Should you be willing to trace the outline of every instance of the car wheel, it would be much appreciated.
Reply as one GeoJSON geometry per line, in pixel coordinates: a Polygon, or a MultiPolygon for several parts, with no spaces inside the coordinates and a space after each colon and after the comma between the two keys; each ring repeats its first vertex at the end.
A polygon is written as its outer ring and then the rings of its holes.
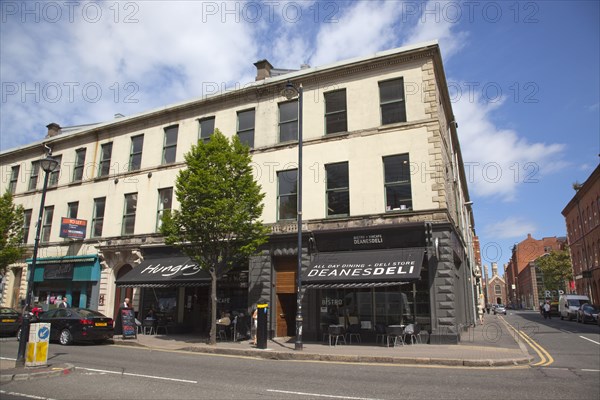
{"type": "Polygon", "coordinates": [[[73,338],[71,333],[68,329],[64,329],[61,333],[59,339],[61,345],[69,345],[73,342],[73,338]]]}

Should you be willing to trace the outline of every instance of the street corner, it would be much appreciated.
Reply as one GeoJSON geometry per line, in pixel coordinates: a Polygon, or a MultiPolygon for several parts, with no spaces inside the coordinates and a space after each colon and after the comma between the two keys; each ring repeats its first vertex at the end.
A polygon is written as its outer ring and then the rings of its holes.
{"type": "Polygon", "coordinates": [[[67,363],[62,363],[40,367],[17,367],[0,371],[0,384],[4,384],[13,381],[35,380],[45,378],[64,376],[69,375],[75,368],[73,364],[67,363]]]}

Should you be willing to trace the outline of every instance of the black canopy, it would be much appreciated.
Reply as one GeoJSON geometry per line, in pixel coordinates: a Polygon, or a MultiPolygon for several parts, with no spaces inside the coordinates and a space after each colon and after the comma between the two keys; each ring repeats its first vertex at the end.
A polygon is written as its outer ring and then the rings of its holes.
{"type": "Polygon", "coordinates": [[[196,263],[186,256],[179,256],[175,257],[153,258],[144,261],[129,272],[116,280],[116,285],[122,287],[157,287],[180,286],[202,286],[210,284],[210,275],[199,267],[196,263]]]}
{"type": "Polygon", "coordinates": [[[307,287],[346,287],[367,287],[397,285],[412,280],[419,279],[424,256],[425,248],[400,248],[394,249],[359,251],[331,252],[318,253],[301,278],[307,287]]]}

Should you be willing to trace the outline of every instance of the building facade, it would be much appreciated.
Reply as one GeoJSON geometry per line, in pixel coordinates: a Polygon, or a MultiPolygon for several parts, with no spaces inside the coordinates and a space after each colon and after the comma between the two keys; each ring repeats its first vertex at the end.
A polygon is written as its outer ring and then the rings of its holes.
{"type": "MultiPolygon", "coordinates": [[[[33,244],[33,217],[39,212],[41,173],[38,160],[44,155],[44,144],[60,162],[60,171],[52,173],[44,209],[39,260],[34,276],[35,299],[49,308],[59,298],[66,297],[71,305],[90,306],[112,317],[124,296],[132,297],[135,309],[143,313],[153,307],[176,328],[204,332],[209,322],[207,276],[165,243],[159,232],[160,219],[165,210],[179,206],[173,192],[177,172],[185,167],[183,155],[199,140],[208,140],[216,127],[227,136],[236,135],[251,148],[254,173],[265,194],[263,222],[272,228],[268,244],[221,279],[217,296],[220,308],[244,317],[256,302],[268,301],[270,336],[293,336],[296,312],[298,241],[297,210],[299,121],[303,128],[302,262],[304,337],[318,340],[329,323],[356,320],[367,337],[379,325],[418,322],[434,342],[457,343],[464,328],[474,323],[477,276],[473,242],[474,221],[457,133],[438,44],[432,42],[329,65],[292,71],[275,69],[265,60],[256,63],[257,79],[243,88],[99,124],[65,129],[50,123],[45,140],[0,154],[2,174],[11,178],[1,188],[13,190],[15,202],[24,206],[28,245],[33,244]],[[86,221],[85,239],[61,239],[59,225],[62,217],[86,221]],[[287,82],[304,89],[301,115],[298,98],[289,100],[281,94],[287,82]]],[[[11,267],[4,286],[3,304],[16,305],[24,297],[28,259],[11,267]]]]}
{"type": "Polygon", "coordinates": [[[502,304],[506,305],[508,297],[507,294],[507,288],[506,283],[502,276],[498,275],[498,270],[497,263],[493,262],[491,265],[492,274],[490,278],[486,280],[486,296],[488,304],[502,304]]]}
{"type": "MultiPolygon", "coordinates": [[[[538,258],[553,251],[565,250],[566,238],[562,237],[547,237],[539,240],[534,238],[528,233],[527,238],[515,245],[512,250],[511,258],[505,268],[505,275],[508,295],[507,300],[509,305],[516,309],[524,308],[528,301],[530,295],[536,291],[537,279],[532,279],[536,271],[527,270],[524,274],[523,272],[528,266],[538,258]]],[[[553,296],[557,300],[559,290],[566,291],[566,287],[552,289],[556,292],[553,296]]],[[[544,298],[543,294],[538,292],[538,298],[530,301],[539,303],[544,298]]]]}
{"type": "Polygon", "coordinates": [[[598,304],[600,300],[600,177],[600,166],[597,166],[588,179],[581,185],[576,188],[576,192],[562,212],[566,222],[568,243],[572,262],[576,293],[588,295],[593,304],[598,304]]]}

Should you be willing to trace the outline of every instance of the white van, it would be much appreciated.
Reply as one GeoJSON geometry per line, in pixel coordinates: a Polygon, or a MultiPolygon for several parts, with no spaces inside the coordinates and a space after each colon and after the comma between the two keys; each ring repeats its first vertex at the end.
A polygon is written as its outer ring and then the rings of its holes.
{"type": "Polygon", "coordinates": [[[559,301],[559,313],[561,321],[566,317],[569,321],[577,318],[577,311],[582,304],[589,303],[590,301],[588,297],[584,295],[565,294],[560,296],[559,301]]]}

